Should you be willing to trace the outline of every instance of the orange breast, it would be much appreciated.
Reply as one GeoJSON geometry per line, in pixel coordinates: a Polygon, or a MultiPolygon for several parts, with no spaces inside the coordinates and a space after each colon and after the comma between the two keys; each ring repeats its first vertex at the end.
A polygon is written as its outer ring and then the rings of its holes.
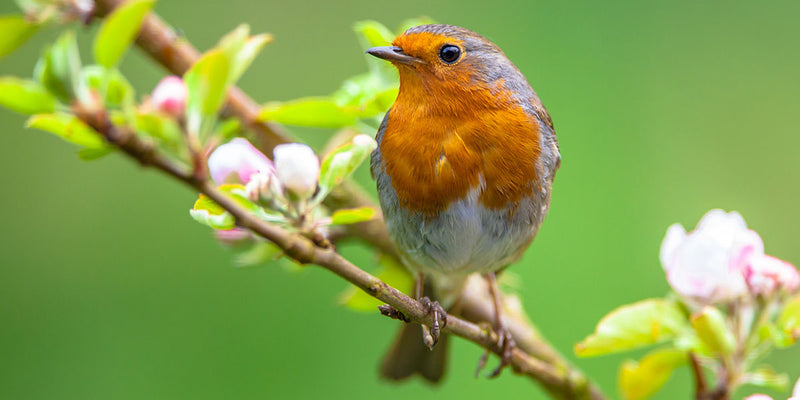
{"type": "MultiPolygon", "coordinates": [[[[439,87],[423,82],[401,85],[401,91],[390,112],[380,145],[384,169],[390,178],[401,205],[424,215],[433,215],[448,208],[451,203],[463,198],[483,183],[483,189],[479,195],[480,204],[489,209],[501,209],[529,194],[540,185],[537,176],[537,163],[540,153],[540,128],[536,118],[527,114],[501,86],[480,88],[473,87],[466,93],[462,82],[438,82],[439,87]]],[[[419,77],[402,77],[406,81],[419,77]]]]}

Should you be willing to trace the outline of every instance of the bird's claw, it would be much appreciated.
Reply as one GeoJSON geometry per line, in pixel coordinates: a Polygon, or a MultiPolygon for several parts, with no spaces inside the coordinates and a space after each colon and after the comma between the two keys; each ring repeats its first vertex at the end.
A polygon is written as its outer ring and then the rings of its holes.
{"type": "MultiPolygon", "coordinates": [[[[500,351],[500,363],[497,368],[492,371],[488,376],[489,379],[498,377],[506,366],[510,365],[513,349],[517,346],[509,330],[503,325],[496,329],[497,341],[497,346],[500,351]]],[[[488,348],[480,357],[475,374],[476,378],[479,376],[480,372],[486,365],[490,351],[488,348]]]]}
{"type": "Polygon", "coordinates": [[[502,326],[497,332],[498,338],[498,346],[500,350],[500,363],[496,369],[489,375],[489,378],[494,378],[500,375],[503,369],[511,363],[511,358],[514,347],[515,348],[516,344],[509,330],[502,326]]]}
{"type": "Polygon", "coordinates": [[[427,297],[421,297],[419,301],[433,321],[430,327],[422,324],[423,332],[423,341],[428,348],[432,350],[433,348],[438,342],[441,330],[447,325],[447,314],[441,305],[436,301],[432,301],[427,297]]]}

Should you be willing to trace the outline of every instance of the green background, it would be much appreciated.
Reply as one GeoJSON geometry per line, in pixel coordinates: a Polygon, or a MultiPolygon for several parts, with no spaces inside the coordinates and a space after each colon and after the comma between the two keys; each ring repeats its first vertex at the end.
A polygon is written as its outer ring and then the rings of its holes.
{"type": "MultiPolygon", "coordinates": [[[[800,2],[644,1],[561,2],[483,1],[345,1],[288,2],[235,0],[216,2],[162,0],[156,10],[202,49],[241,22],[277,36],[242,79],[241,86],[260,102],[331,93],[344,78],[366,70],[351,24],[360,19],[375,19],[393,27],[405,18],[427,15],[438,21],[469,27],[496,42],[527,76],[553,117],[564,160],[556,180],[551,211],[534,245],[512,270],[521,277],[523,302],[535,321],[556,347],[574,359],[571,346],[592,331],[599,318],[617,306],[668,292],[657,255],[665,229],[676,220],[690,228],[711,208],[737,209],[764,239],[768,253],[800,264],[800,237],[798,145],[800,2]]],[[[536,386],[507,372],[497,381],[472,377],[480,352],[476,346],[456,340],[448,380],[436,389],[416,381],[397,386],[377,380],[377,362],[398,326],[375,313],[354,313],[336,304],[345,282],[313,266],[296,274],[276,266],[248,269],[233,268],[234,253],[218,244],[207,229],[191,221],[187,212],[196,196],[189,190],[116,154],[93,164],[78,160],[72,147],[45,133],[22,130],[25,117],[0,109],[3,142],[0,148],[0,222],[0,398],[31,399],[322,398],[484,398],[488,396],[544,398],[536,386]]],[[[0,61],[0,73],[29,76],[39,50],[55,36],[53,29],[40,33],[15,54],[0,61]]],[[[121,67],[140,93],[148,93],[164,72],[135,49],[121,67]]],[[[635,353],[575,361],[615,398],[617,365],[635,353]]],[[[689,399],[692,385],[685,367],[668,383],[657,399],[689,399]]],[[[773,353],[769,361],[794,379],[800,375],[800,348],[773,353]]],[[[375,258],[356,245],[343,249],[357,263],[371,268],[375,258]]],[[[303,131],[304,137],[319,146],[330,131],[303,131]]],[[[93,28],[80,35],[86,58],[93,28]]],[[[363,184],[375,193],[364,169],[358,172],[363,184]]],[[[9,0],[3,0],[0,13],[15,11],[9,0]]],[[[755,390],[745,387],[736,398],[755,390]]]]}

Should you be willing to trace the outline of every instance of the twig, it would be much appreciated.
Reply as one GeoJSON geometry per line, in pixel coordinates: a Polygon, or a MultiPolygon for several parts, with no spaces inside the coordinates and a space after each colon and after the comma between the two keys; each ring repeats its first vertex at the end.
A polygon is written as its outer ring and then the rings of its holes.
{"type": "Polygon", "coordinates": [[[698,358],[694,352],[690,352],[689,355],[690,365],[693,372],[694,379],[695,383],[696,400],[702,400],[706,398],[707,394],[707,386],[705,376],[702,367],[698,358]]]}
{"type": "MultiPolygon", "coordinates": [[[[199,52],[187,41],[178,37],[166,23],[153,13],[144,20],[136,43],[151,57],[173,73],[182,75],[199,57],[199,52]]],[[[242,124],[257,133],[261,141],[261,147],[266,154],[271,154],[271,149],[277,144],[290,140],[287,134],[273,125],[257,121],[258,104],[236,87],[229,92],[226,109],[238,117],[242,124]]],[[[510,329],[518,346],[538,358],[554,363],[566,363],[550,345],[543,341],[523,313],[520,319],[510,321],[510,329]]],[[[395,249],[391,242],[380,212],[376,212],[377,218],[366,222],[346,226],[347,235],[360,238],[381,252],[397,258],[395,249]]],[[[360,187],[347,183],[337,186],[324,202],[331,209],[362,207],[376,207],[360,187]]],[[[469,304],[464,310],[464,317],[472,322],[490,321],[493,317],[493,310],[483,305],[490,304],[487,291],[464,297],[463,302],[469,304]]],[[[97,16],[103,17],[120,4],[123,0],[97,0],[97,16]]],[[[337,238],[347,237],[338,234],[337,238]]]]}
{"type": "MultiPolygon", "coordinates": [[[[259,219],[234,200],[216,188],[207,180],[199,179],[191,172],[160,155],[153,146],[140,140],[131,130],[112,124],[104,111],[89,110],[75,105],[74,110],[77,116],[98,132],[109,142],[142,165],[155,168],[173,177],[208,197],[229,212],[236,220],[237,225],[250,230],[258,235],[271,241],[281,248],[288,256],[301,263],[318,265],[332,272],[392,307],[389,317],[400,318],[416,323],[431,324],[430,316],[420,303],[359,268],[342,257],[331,247],[318,247],[309,239],[259,219]]],[[[528,353],[522,348],[514,348],[511,357],[511,366],[515,372],[526,375],[538,382],[556,399],[579,399],[604,400],[603,395],[594,387],[588,384],[579,371],[571,368],[543,343],[537,342],[537,352],[528,353]],[[537,359],[536,354],[543,356],[537,359]]],[[[450,315],[444,332],[462,337],[498,354],[503,350],[498,345],[498,337],[476,324],[450,315]]],[[[475,298],[466,298],[465,308],[476,308],[468,312],[488,320],[479,307],[474,307],[475,298]]]]}
{"type": "MultiPolygon", "coordinates": [[[[187,172],[170,160],[156,153],[152,147],[139,141],[133,134],[120,134],[117,128],[107,123],[102,115],[84,114],[80,116],[124,152],[144,165],[154,167],[181,181],[219,203],[235,217],[239,225],[250,229],[257,234],[274,242],[290,256],[300,262],[315,263],[328,269],[374,296],[386,302],[406,318],[418,323],[425,317],[420,304],[351,264],[330,249],[318,248],[305,238],[294,235],[253,217],[217,189],[187,172]],[[125,137],[124,141],[114,139],[118,136],[125,137]]],[[[556,398],[601,400],[605,397],[541,337],[522,310],[518,309],[515,314],[508,316],[508,327],[518,346],[512,357],[512,365],[516,371],[527,374],[544,385],[556,398]]],[[[176,35],[172,29],[152,12],[143,22],[136,44],[172,73],[183,74],[199,57],[199,52],[189,43],[176,35]]],[[[496,352],[496,341],[475,323],[492,320],[494,314],[487,290],[469,289],[461,299],[463,320],[450,316],[446,331],[473,341],[496,352]]],[[[259,105],[236,87],[229,91],[225,110],[240,120],[243,126],[257,134],[255,144],[269,155],[274,146],[291,140],[288,134],[276,126],[257,120],[259,105]]],[[[367,222],[348,226],[348,234],[363,240],[385,254],[398,257],[381,218],[367,222]]],[[[325,204],[332,209],[359,207],[376,207],[362,189],[348,182],[337,187],[326,199],[325,204]]],[[[106,15],[125,0],[96,0],[98,18],[106,15]]]]}
{"type": "Polygon", "coordinates": [[[723,369],[720,374],[716,388],[710,391],[708,389],[706,379],[700,360],[694,352],[690,352],[689,355],[690,364],[693,374],[695,382],[695,400],[729,400],[730,394],[726,370],[723,369]]]}
{"type": "MultiPolygon", "coordinates": [[[[142,50],[172,73],[182,76],[200,56],[199,52],[187,41],[177,35],[172,28],[153,12],[143,21],[136,43],[142,50]]],[[[238,88],[234,87],[229,91],[225,110],[236,117],[247,130],[256,134],[255,144],[267,155],[271,156],[273,148],[279,144],[293,141],[292,137],[279,126],[258,120],[260,105],[238,88]]],[[[357,237],[367,242],[384,253],[397,257],[383,222],[379,211],[376,219],[345,227],[348,235],[357,237]]],[[[377,209],[373,201],[357,186],[347,182],[337,187],[326,199],[325,205],[332,209],[370,207],[377,209]]],[[[124,0],[96,0],[96,17],[103,17],[124,2],[124,0]]]]}

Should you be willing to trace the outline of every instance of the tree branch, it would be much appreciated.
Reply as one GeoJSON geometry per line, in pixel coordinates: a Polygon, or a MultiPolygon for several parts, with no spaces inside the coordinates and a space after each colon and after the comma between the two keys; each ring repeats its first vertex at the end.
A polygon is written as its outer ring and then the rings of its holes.
{"type": "MultiPolygon", "coordinates": [[[[200,56],[199,52],[187,41],[176,34],[172,28],[154,13],[150,13],[143,21],[136,41],[137,45],[156,61],[172,73],[182,76],[200,56]]],[[[325,205],[332,209],[370,207],[376,209],[378,218],[345,227],[348,235],[357,237],[369,243],[384,253],[396,257],[396,253],[383,223],[380,211],[372,200],[359,187],[347,181],[335,189],[325,200],[325,205]]],[[[229,91],[225,110],[240,121],[243,127],[256,134],[254,143],[265,154],[271,157],[273,148],[279,144],[295,141],[290,134],[276,125],[258,120],[260,105],[236,86],[229,91]]],[[[124,0],[96,0],[96,16],[103,17],[124,2],[124,0]]]]}
{"type": "Polygon", "coordinates": [[[721,371],[716,389],[709,391],[700,359],[694,352],[689,352],[689,359],[691,368],[695,382],[695,400],[730,400],[730,392],[728,383],[727,374],[725,371],[721,371]]]}
{"type": "MultiPolygon", "coordinates": [[[[112,125],[105,114],[76,109],[76,114],[122,151],[145,166],[154,167],[214,200],[234,216],[238,224],[275,243],[289,256],[300,262],[317,264],[333,272],[403,313],[410,320],[417,323],[430,323],[424,310],[419,303],[350,263],[331,249],[318,248],[309,240],[255,218],[235,202],[204,180],[200,180],[181,166],[160,154],[150,145],[139,140],[134,133],[112,125]]],[[[507,324],[518,346],[512,355],[512,367],[516,372],[525,374],[542,384],[555,398],[603,400],[604,395],[542,338],[516,300],[505,297],[507,324]],[[517,306],[509,307],[510,302],[517,306]]],[[[201,55],[192,45],[177,35],[162,19],[152,13],[145,18],[137,38],[137,46],[171,72],[182,76],[201,55]]],[[[445,331],[462,337],[494,352],[498,352],[496,335],[476,325],[493,319],[494,312],[483,279],[472,279],[461,299],[463,320],[450,315],[445,331]]],[[[259,105],[237,87],[229,91],[225,110],[239,120],[243,127],[256,134],[254,142],[268,156],[277,144],[293,141],[290,135],[275,125],[258,121],[259,105]]],[[[397,255],[381,218],[371,221],[347,226],[348,235],[360,238],[382,252],[396,258],[397,255]]],[[[325,205],[332,209],[362,207],[378,208],[360,187],[346,182],[338,187],[325,199],[325,205]]],[[[96,16],[103,17],[125,0],[96,0],[96,16]]]]}
{"type": "MultiPolygon", "coordinates": [[[[172,73],[183,75],[201,55],[190,43],[175,34],[171,27],[152,12],[144,20],[136,42],[146,53],[172,73]]],[[[397,259],[397,253],[389,237],[382,219],[382,214],[361,188],[348,182],[334,188],[325,200],[325,205],[331,209],[366,207],[371,207],[377,210],[375,219],[357,224],[344,226],[347,234],[363,240],[381,252],[397,259]]],[[[226,109],[239,119],[242,124],[258,135],[256,142],[265,154],[271,155],[273,146],[292,140],[288,134],[272,124],[257,121],[259,107],[257,103],[236,87],[229,92],[226,109]]],[[[562,358],[548,345],[542,345],[538,342],[539,336],[529,323],[518,323],[511,321],[510,329],[518,346],[528,352],[551,362],[562,358]]],[[[493,310],[479,305],[489,304],[485,292],[470,298],[473,307],[467,307],[470,312],[467,318],[475,322],[493,320],[493,310]]],[[[97,16],[101,17],[107,15],[124,0],[96,0],[97,16]]]]}
{"type": "MultiPolygon", "coordinates": [[[[103,136],[107,141],[144,166],[153,167],[182,182],[193,189],[207,196],[235,217],[237,225],[247,229],[279,246],[288,256],[303,264],[316,264],[332,272],[399,311],[412,323],[433,324],[429,315],[420,303],[359,268],[342,257],[332,248],[319,247],[306,238],[259,219],[234,200],[216,188],[207,180],[198,178],[188,170],[158,153],[157,149],[150,144],[142,141],[131,130],[112,124],[105,110],[88,110],[76,104],[73,109],[77,116],[103,136]]],[[[548,345],[539,339],[537,334],[530,326],[523,323],[512,312],[510,328],[527,346],[513,349],[510,365],[515,372],[525,375],[540,383],[554,398],[604,400],[603,396],[597,389],[589,384],[579,371],[573,369],[548,345]],[[526,347],[535,350],[526,353],[526,347]]],[[[501,352],[496,335],[475,323],[450,315],[443,331],[466,339],[497,354],[501,352]]],[[[482,321],[491,320],[485,306],[491,303],[481,299],[470,292],[482,290],[471,285],[472,289],[464,295],[464,314],[482,321]]]]}

